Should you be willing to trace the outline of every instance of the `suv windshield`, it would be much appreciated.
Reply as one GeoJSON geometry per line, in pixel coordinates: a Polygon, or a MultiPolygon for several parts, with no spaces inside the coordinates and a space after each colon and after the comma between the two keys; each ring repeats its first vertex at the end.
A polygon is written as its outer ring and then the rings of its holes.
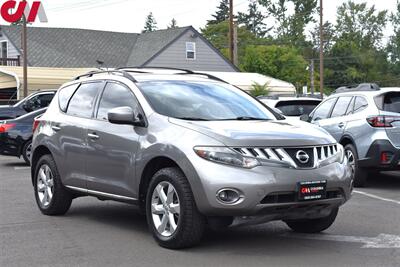
{"type": "Polygon", "coordinates": [[[274,115],[270,112],[261,104],[246,94],[230,85],[209,82],[179,81],[148,81],[139,83],[138,85],[152,107],[158,113],[169,117],[190,120],[270,120],[275,119],[274,115]]]}

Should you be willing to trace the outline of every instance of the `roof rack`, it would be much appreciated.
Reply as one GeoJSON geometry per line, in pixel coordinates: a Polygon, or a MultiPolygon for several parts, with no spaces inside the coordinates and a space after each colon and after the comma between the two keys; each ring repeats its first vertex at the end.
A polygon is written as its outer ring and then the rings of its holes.
{"type": "Polygon", "coordinates": [[[141,71],[140,70],[147,70],[145,69],[154,70],[158,70],[156,69],[163,70],[169,70],[182,72],[184,73],[177,73],[175,74],[186,75],[196,75],[205,76],[209,79],[210,79],[225,83],[229,83],[228,82],[208,73],[198,72],[186,69],[169,67],[155,67],[151,66],[149,67],[145,66],[147,67],[125,67],[117,68],[117,70],[123,70],[127,72],[144,73],[149,73],[151,72],[141,71]],[[139,70],[135,70],[136,69],[137,69],[139,70]]]}
{"type": "Polygon", "coordinates": [[[367,91],[379,91],[380,89],[380,88],[377,84],[373,83],[362,83],[355,87],[352,87],[348,86],[340,87],[333,92],[333,94],[348,92],[367,91]]]}
{"type": "Polygon", "coordinates": [[[100,71],[92,71],[82,75],[80,75],[74,78],[74,80],[78,80],[84,77],[85,77],[89,78],[99,74],[109,74],[118,75],[126,78],[133,82],[137,82],[135,78],[127,72],[122,70],[102,70],[100,71]]]}
{"type": "Polygon", "coordinates": [[[147,73],[149,72],[142,72],[136,71],[133,69],[153,69],[168,70],[179,71],[184,72],[188,74],[193,74],[193,71],[191,70],[181,68],[163,67],[156,67],[151,66],[147,67],[123,67],[115,69],[117,70],[123,70],[131,72],[147,73]]]}

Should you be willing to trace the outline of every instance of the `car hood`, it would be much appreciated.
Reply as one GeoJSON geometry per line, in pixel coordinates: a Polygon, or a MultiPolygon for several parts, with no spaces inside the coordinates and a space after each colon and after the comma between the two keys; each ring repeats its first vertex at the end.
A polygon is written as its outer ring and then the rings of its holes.
{"type": "MultiPolygon", "coordinates": [[[[215,139],[221,142],[227,146],[274,147],[286,147],[293,146],[297,147],[332,144],[336,142],[333,137],[324,130],[314,125],[300,121],[291,120],[273,121],[187,121],[170,118],[171,123],[199,132],[215,139]]],[[[198,144],[201,145],[208,145],[206,144],[198,144]]]]}

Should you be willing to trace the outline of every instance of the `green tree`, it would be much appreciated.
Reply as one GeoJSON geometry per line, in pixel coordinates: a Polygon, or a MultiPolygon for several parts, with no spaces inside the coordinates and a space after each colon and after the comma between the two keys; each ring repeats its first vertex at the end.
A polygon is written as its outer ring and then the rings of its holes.
{"type": "Polygon", "coordinates": [[[177,22],[175,18],[173,18],[170,23],[167,27],[169,29],[179,28],[178,27],[177,22]]]}
{"type": "MultiPolygon", "coordinates": [[[[228,21],[226,21],[216,24],[208,24],[205,28],[201,29],[202,35],[209,41],[226,56],[228,56],[228,42],[229,25],[228,21]]],[[[243,56],[245,47],[248,45],[257,43],[257,37],[243,26],[238,26],[238,49],[239,63],[243,56]]]]}
{"type": "Polygon", "coordinates": [[[238,13],[238,21],[239,25],[244,24],[247,29],[258,37],[264,37],[266,34],[270,29],[266,29],[266,24],[264,23],[265,17],[261,11],[259,10],[259,6],[257,0],[250,0],[247,13],[239,12],[238,13]]]}
{"type": "Polygon", "coordinates": [[[303,46],[306,41],[305,29],[310,23],[314,21],[314,15],[317,10],[317,0],[259,0],[259,3],[266,8],[268,12],[276,21],[275,31],[277,38],[280,42],[289,43],[296,46],[303,46]],[[289,16],[289,7],[293,7],[293,14],[289,16]]]}
{"type": "Polygon", "coordinates": [[[241,69],[247,72],[254,72],[266,75],[293,83],[299,89],[308,82],[308,71],[306,70],[308,63],[303,57],[297,49],[289,46],[283,46],[271,45],[267,46],[263,45],[257,46],[250,45],[245,50],[245,54],[242,60],[241,69]]]}
{"type": "Polygon", "coordinates": [[[151,11],[147,17],[146,17],[144,29],[143,29],[142,33],[151,32],[156,31],[157,29],[157,23],[154,16],[152,12],[151,11]]]}
{"type": "Polygon", "coordinates": [[[251,88],[250,93],[253,97],[264,96],[268,95],[269,93],[269,84],[268,82],[264,84],[260,84],[255,82],[255,83],[252,84],[251,88]]]}
{"type": "Polygon", "coordinates": [[[386,10],[378,12],[374,5],[368,7],[366,2],[358,4],[351,0],[348,1],[337,8],[336,31],[339,41],[345,40],[348,42],[354,42],[359,48],[381,48],[383,33],[387,23],[387,12],[386,10]]]}
{"type": "Polygon", "coordinates": [[[208,20],[207,24],[209,25],[218,24],[229,19],[229,0],[221,0],[219,5],[215,14],[212,15],[213,19],[212,20],[208,20]]]}
{"type": "MultiPolygon", "coordinates": [[[[392,70],[395,75],[400,75],[400,1],[398,0],[397,3],[397,7],[396,12],[393,12],[390,17],[390,20],[393,26],[394,30],[394,34],[390,38],[387,49],[391,65],[392,70]]],[[[400,81],[398,81],[397,84],[400,84],[400,81]]]]}

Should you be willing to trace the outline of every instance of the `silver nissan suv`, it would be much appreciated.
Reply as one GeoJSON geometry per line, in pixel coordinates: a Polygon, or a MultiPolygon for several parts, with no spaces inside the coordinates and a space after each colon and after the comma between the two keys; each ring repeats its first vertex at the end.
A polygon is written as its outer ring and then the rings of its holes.
{"type": "Polygon", "coordinates": [[[186,70],[143,69],[125,68],[120,70],[92,72],[62,86],[47,111],[35,124],[32,159],[32,179],[37,205],[44,215],[61,215],[67,212],[74,197],[93,196],[101,200],[113,200],[138,205],[146,214],[149,228],[157,242],[164,247],[177,249],[195,245],[200,241],[206,226],[216,228],[282,220],[294,231],[311,233],[323,231],[332,225],[338,213],[338,208],[350,198],[352,187],[351,170],[344,155],[344,149],[324,129],[302,122],[288,122],[284,118],[244,92],[210,75],[186,70]]]}

